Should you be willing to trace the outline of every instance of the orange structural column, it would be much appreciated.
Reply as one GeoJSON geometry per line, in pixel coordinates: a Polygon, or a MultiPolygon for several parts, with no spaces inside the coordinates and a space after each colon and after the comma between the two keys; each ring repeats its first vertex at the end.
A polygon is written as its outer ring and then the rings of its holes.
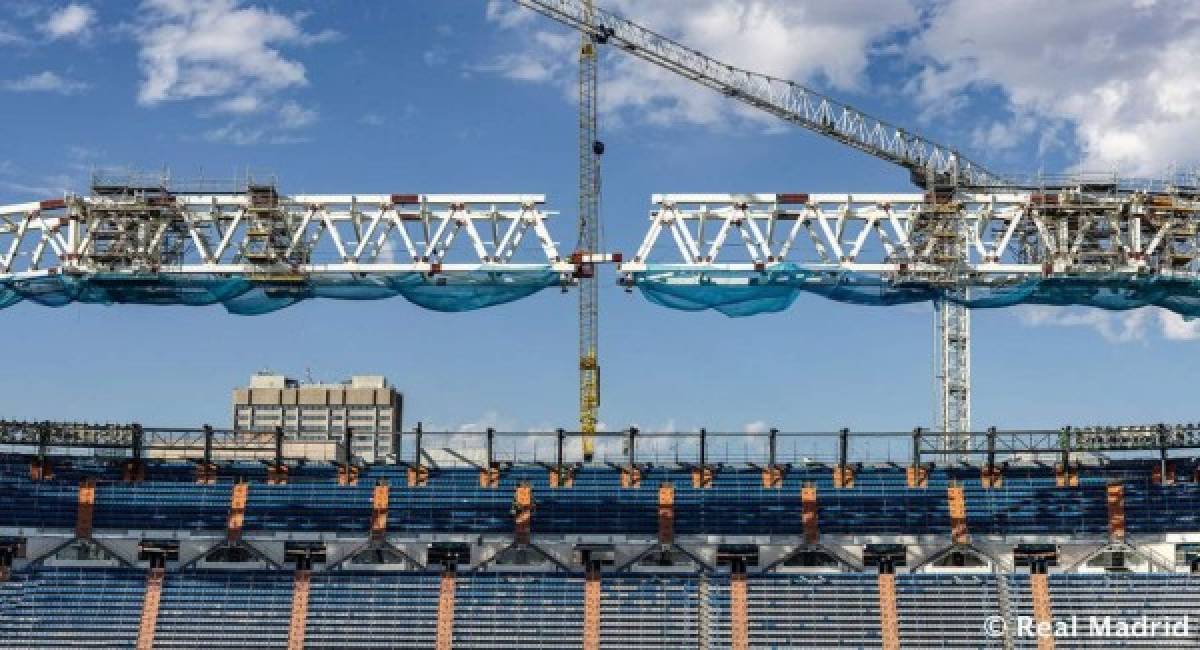
{"type": "Polygon", "coordinates": [[[805,485],[802,489],[802,519],[805,542],[809,544],[817,544],[819,540],[817,490],[816,486],[810,483],[805,485]]]}
{"type": "Polygon", "coordinates": [[[838,465],[833,468],[833,483],[835,488],[854,488],[855,476],[853,467],[849,466],[838,465]]]}
{"type": "Polygon", "coordinates": [[[530,543],[531,535],[531,524],[533,505],[532,488],[529,483],[524,482],[516,487],[513,506],[515,542],[520,545],[526,545],[530,543]]]}
{"type": "Polygon", "coordinates": [[[658,499],[658,539],[661,544],[673,544],[674,530],[674,488],[671,483],[665,482],[659,486],[658,499]]]}
{"type": "Polygon", "coordinates": [[[389,505],[389,489],[387,481],[381,481],[376,484],[373,491],[372,516],[370,534],[372,543],[380,543],[386,535],[389,505]]]}
{"type": "Polygon", "coordinates": [[[1055,639],[1053,635],[1053,621],[1051,601],[1048,583],[1048,576],[1043,573],[1036,573],[1031,576],[1030,582],[1032,595],[1034,620],[1037,625],[1037,636],[1038,650],[1055,650],[1055,639]]]}
{"type": "Polygon", "coordinates": [[[906,468],[906,476],[908,488],[923,488],[927,487],[928,483],[929,472],[928,468],[922,465],[914,465],[906,468]]]}
{"type": "Polygon", "coordinates": [[[91,533],[95,500],[95,479],[87,478],[81,482],[78,495],[77,518],[75,530],[76,537],[83,538],[89,537],[91,533]]]}
{"type": "Polygon", "coordinates": [[[748,628],[748,589],[744,570],[735,570],[731,575],[730,593],[731,603],[730,622],[731,630],[731,641],[733,650],[745,650],[749,649],[748,628]]]}
{"type": "Polygon", "coordinates": [[[311,577],[311,570],[296,570],[294,580],[292,606],[287,649],[292,650],[302,650],[304,645],[311,577]]]}
{"type": "Polygon", "coordinates": [[[240,540],[244,521],[245,510],[248,497],[248,484],[243,481],[235,484],[231,492],[230,509],[227,527],[227,540],[232,543],[240,540]]]}
{"type": "Polygon", "coordinates": [[[423,487],[427,485],[429,474],[429,469],[422,465],[417,465],[408,467],[407,478],[409,487],[423,487]]]}
{"type": "Polygon", "coordinates": [[[1165,465],[1166,472],[1164,477],[1164,464],[1156,464],[1152,467],[1152,483],[1156,485],[1170,485],[1176,483],[1176,467],[1174,461],[1167,461],[1165,465]]]}
{"type": "Polygon", "coordinates": [[[594,568],[589,568],[586,573],[584,603],[584,615],[583,646],[584,650],[600,650],[600,616],[601,592],[600,571],[594,568]]]}
{"type": "Polygon", "coordinates": [[[895,584],[895,575],[891,573],[880,573],[878,577],[878,591],[880,611],[880,621],[883,650],[899,650],[900,646],[899,637],[899,626],[895,584]]]}
{"type": "Polygon", "coordinates": [[[549,478],[549,485],[553,488],[568,488],[573,486],[574,476],[574,470],[565,466],[558,466],[550,469],[549,478]]]}
{"type": "Polygon", "coordinates": [[[163,568],[151,568],[149,572],[147,578],[136,646],[136,650],[152,650],[153,646],[165,572],[163,568]]]}
{"type": "Polygon", "coordinates": [[[454,570],[447,570],[442,573],[439,597],[435,646],[436,650],[451,650],[453,643],[454,616],[456,583],[454,570]]]}
{"type": "Polygon", "coordinates": [[[1055,465],[1056,477],[1056,485],[1059,487],[1077,487],[1079,483],[1078,469],[1070,466],[1059,463],[1055,465]]]}
{"type": "Polygon", "coordinates": [[[1107,486],[1106,495],[1110,539],[1124,540],[1126,532],[1126,520],[1124,504],[1125,492],[1123,484],[1119,483],[1112,483],[1107,486]]]}
{"type": "Polygon", "coordinates": [[[951,485],[947,490],[949,514],[950,512],[952,541],[956,544],[968,544],[969,538],[964,489],[958,485],[951,485]]]}

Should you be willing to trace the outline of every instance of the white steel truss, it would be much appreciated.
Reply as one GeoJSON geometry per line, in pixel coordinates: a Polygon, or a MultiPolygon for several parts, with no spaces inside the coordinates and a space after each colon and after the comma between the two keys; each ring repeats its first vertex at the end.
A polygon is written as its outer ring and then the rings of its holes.
{"type": "Polygon", "coordinates": [[[835,286],[846,273],[875,279],[880,286],[938,289],[943,297],[935,300],[937,423],[943,451],[961,450],[968,443],[971,417],[970,309],[957,301],[970,302],[973,290],[1004,287],[1046,278],[1083,285],[1093,279],[1115,287],[1153,277],[1200,282],[1200,203],[1195,192],[1089,191],[1082,186],[1052,192],[873,194],[655,194],[650,228],[632,260],[619,266],[625,284],[645,281],[679,285],[711,283],[736,286],[754,284],[768,269],[783,268],[809,272],[804,281],[835,286]]]}
{"type": "Polygon", "coordinates": [[[224,274],[239,275],[282,272],[306,276],[414,272],[449,275],[482,270],[560,272],[567,283],[575,266],[561,257],[546,227],[543,195],[491,194],[402,194],[276,195],[273,188],[261,187],[235,193],[174,193],[164,190],[117,192],[0,206],[0,281],[60,274],[86,275],[90,273],[224,274]]]}
{"type": "Polygon", "coordinates": [[[670,270],[755,272],[786,261],[808,271],[873,273],[888,281],[925,283],[945,287],[994,286],[1029,278],[1106,276],[1198,278],[1198,231],[1200,202],[1195,195],[1110,194],[1067,190],[1051,193],[1032,192],[929,194],[654,194],[650,228],[633,258],[619,266],[624,274],[670,270]]]}

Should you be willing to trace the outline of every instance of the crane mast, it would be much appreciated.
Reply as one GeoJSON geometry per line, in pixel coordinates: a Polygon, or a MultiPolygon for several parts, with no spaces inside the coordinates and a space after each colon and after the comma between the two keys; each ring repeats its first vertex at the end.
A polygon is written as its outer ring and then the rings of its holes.
{"type": "MultiPolygon", "coordinates": [[[[954,149],[857,110],[851,106],[792,81],[772,77],[726,64],[615,14],[594,7],[592,0],[513,0],[518,4],[581,32],[580,81],[580,251],[595,251],[588,238],[595,234],[599,172],[595,135],[595,42],[610,43],[628,53],[789,122],[909,170],[911,180],[934,196],[961,189],[1008,188],[1013,183],[962,155],[954,149]]],[[[948,300],[939,300],[935,306],[935,328],[937,335],[936,383],[940,402],[936,420],[947,449],[960,448],[970,425],[970,321],[968,308],[948,300]]],[[[585,434],[594,431],[596,406],[599,398],[595,332],[595,278],[581,278],[580,307],[581,428],[585,434]]],[[[945,214],[945,227],[955,228],[961,220],[945,214]]],[[[592,440],[585,435],[585,456],[592,440]]]]}
{"type": "MultiPolygon", "coordinates": [[[[604,147],[598,138],[597,119],[597,53],[592,30],[586,29],[580,31],[578,108],[579,114],[579,209],[578,214],[577,275],[579,284],[579,420],[584,459],[590,461],[594,455],[594,442],[600,399],[600,370],[598,358],[598,286],[593,257],[600,249],[599,208],[600,176],[600,157],[604,147]]],[[[594,14],[592,0],[585,0],[581,5],[580,17],[585,26],[591,25],[594,14]]]]}

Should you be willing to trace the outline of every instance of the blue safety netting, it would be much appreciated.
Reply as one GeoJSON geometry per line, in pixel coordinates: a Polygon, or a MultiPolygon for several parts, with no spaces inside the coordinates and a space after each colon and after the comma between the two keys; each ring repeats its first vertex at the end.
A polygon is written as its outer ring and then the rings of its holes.
{"type": "Polygon", "coordinates": [[[841,302],[864,305],[895,305],[944,299],[975,308],[994,308],[1025,304],[1095,307],[1110,310],[1123,310],[1149,306],[1161,307],[1189,318],[1200,316],[1200,280],[1150,275],[1132,278],[1122,275],[1075,277],[1024,278],[971,287],[967,295],[926,284],[894,283],[873,274],[807,271],[791,264],[777,264],[761,272],[703,271],[672,269],[652,269],[634,274],[634,283],[649,301],[675,309],[694,311],[713,309],[733,318],[780,311],[788,308],[803,291],[841,302]]]}
{"type": "Polygon", "coordinates": [[[400,296],[426,309],[449,312],[473,310],[518,300],[561,282],[560,273],[550,270],[513,270],[485,268],[473,272],[435,275],[412,272],[366,275],[356,274],[262,278],[246,277],[225,277],[220,275],[122,274],[58,275],[0,281],[0,309],[25,300],[49,307],[59,307],[74,303],[107,304],[182,305],[197,306],[221,304],[231,313],[246,315],[264,314],[310,299],[372,300],[400,296]]]}

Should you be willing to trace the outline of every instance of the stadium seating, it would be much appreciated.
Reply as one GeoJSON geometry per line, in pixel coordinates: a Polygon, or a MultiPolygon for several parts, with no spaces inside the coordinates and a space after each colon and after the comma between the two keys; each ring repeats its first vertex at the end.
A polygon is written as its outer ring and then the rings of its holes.
{"type": "Polygon", "coordinates": [[[346,648],[378,648],[382,647],[424,649],[433,647],[436,631],[439,578],[436,573],[420,572],[400,574],[346,571],[335,573],[316,573],[312,576],[306,632],[306,647],[331,650],[346,648]]]}
{"type": "Polygon", "coordinates": [[[145,586],[145,571],[119,568],[44,568],[32,573],[14,575],[9,582],[0,584],[0,646],[7,648],[78,648],[84,649],[131,648],[136,640],[145,586]]]}
{"type": "Polygon", "coordinates": [[[618,650],[635,650],[640,649],[665,650],[695,645],[700,633],[699,576],[638,575],[606,576],[602,584],[600,634],[606,648],[618,650]]]}
{"type": "Polygon", "coordinates": [[[988,574],[960,575],[918,574],[897,575],[897,608],[900,624],[900,635],[904,648],[918,649],[927,648],[1003,648],[1003,639],[987,637],[982,626],[989,616],[1000,616],[996,577],[988,574]]]}
{"type": "Polygon", "coordinates": [[[753,647],[776,648],[798,647],[867,649],[880,647],[879,605],[876,576],[868,574],[811,574],[807,575],[775,575],[756,577],[748,582],[748,613],[750,642],[753,647]]]}
{"type": "MultiPolygon", "coordinates": [[[[424,487],[409,487],[404,466],[364,467],[355,486],[337,485],[335,468],[315,463],[294,468],[286,485],[268,485],[262,463],[222,466],[214,485],[197,485],[190,464],[149,463],[144,482],[127,482],[113,465],[84,461],[57,466],[52,481],[31,481],[26,461],[0,460],[0,536],[41,535],[41,540],[68,541],[75,529],[80,480],[97,481],[92,525],[99,544],[121,544],[130,563],[138,530],[204,534],[184,539],[194,554],[224,538],[235,479],[251,481],[242,530],[250,544],[272,541],[277,562],[310,540],[329,542],[330,561],[313,569],[303,630],[306,648],[430,648],[435,646],[441,578],[437,568],[401,570],[396,564],[337,564],[338,554],[366,544],[376,481],[388,482],[388,531],[427,541],[453,539],[481,547],[514,534],[513,492],[523,481],[534,485],[533,534],[607,540],[618,547],[629,536],[643,549],[657,533],[657,487],[661,481],[675,485],[674,534],[682,540],[722,536],[718,558],[743,542],[793,548],[803,531],[800,492],[805,483],[817,485],[820,533],[858,536],[856,543],[891,543],[887,535],[926,536],[926,550],[949,542],[948,486],[959,483],[965,491],[970,535],[1009,535],[1028,543],[1087,535],[1092,548],[1108,534],[1106,487],[1111,480],[1125,484],[1126,530],[1131,534],[1191,533],[1200,529],[1198,484],[1154,485],[1147,462],[1082,468],[1078,487],[1058,487],[1052,467],[1009,467],[1001,489],[982,489],[978,467],[932,469],[925,487],[909,488],[903,466],[858,467],[853,488],[835,489],[829,467],[791,468],[781,489],[763,488],[759,469],[718,466],[711,489],[693,487],[689,469],[645,465],[640,489],[621,488],[619,471],[599,465],[580,468],[571,488],[551,489],[544,466],[505,467],[498,488],[481,488],[476,468],[435,468],[424,487]]],[[[74,566],[52,559],[19,566],[0,586],[0,648],[131,648],[137,639],[147,575],[145,566],[74,566]]],[[[286,647],[292,616],[294,568],[253,561],[244,568],[183,561],[166,568],[153,647],[172,649],[286,647]]],[[[733,583],[724,563],[712,570],[626,564],[628,548],[602,570],[599,631],[603,649],[731,648],[735,637],[733,583]]],[[[752,563],[747,578],[746,631],[750,648],[880,648],[882,639],[878,574],[808,566],[806,559],[771,573],[752,563]]],[[[457,571],[452,636],[453,648],[579,648],[583,640],[585,576],[580,572],[553,570],[553,563],[516,567],[500,562],[483,569],[457,571]]],[[[1032,617],[1032,597],[1027,567],[1005,575],[943,568],[917,573],[901,563],[895,578],[900,647],[916,650],[1002,648],[1005,640],[986,636],[981,625],[990,616],[1032,617]]],[[[1194,616],[1200,597],[1200,577],[1167,573],[1054,574],[1049,577],[1054,616],[1194,616]]],[[[1057,648],[1196,648],[1191,639],[1060,639],[1057,648]]],[[[1037,648],[1036,639],[1016,637],[1013,648],[1037,648]]]]}
{"type": "MultiPolygon", "coordinates": [[[[389,530],[406,532],[509,533],[513,490],[522,480],[532,483],[537,504],[533,530],[543,534],[591,533],[637,535],[655,534],[656,485],[667,480],[675,486],[675,528],[677,535],[708,534],[796,535],[800,514],[799,489],[808,482],[818,486],[821,531],[833,534],[942,534],[948,525],[946,486],[958,480],[965,490],[969,530],[977,534],[1104,535],[1108,525],[1104,491],[1110,479],[1125,482],[1127,530],[1135,534],[1200,530],[1200,487],[1193,483],[1162,486],[1150,484],[1148,465],[1135,472],[1125,467],[1085,469],[1077,489],[1058,489],[1052,468],[1009,469],[1000,489],[983,489],[976,470],[933,470],[925,488],[908,488],[903,467],[860,468],[853,489],[834,489],[829,468],[795,468],[787,474],[782,489],[763,489],[757,470],[725,468],[717,472],[712,490],[693,488],[688,471],[654,466],[643,470],[643,485],[652,489],[621,489],[618,472],[604,467],[578,470],[572,489],[550,490],[545,468],[519,467],[504,471],[498,489],[480,488],[477,469],[449,468],[434,471],[425,487],[408,487],[402,466],[367,467],[356,486],[337,486],[333,466],[307,465],[285,485],[267,485],[261,464],[244,466],[244,475],[253,480],[245,517],[245,530],[361,532],[371,512],[372,485],[381,478],[390,484],[389,530]]],[[[98,476],[94,522],[95,529],[221,530],[225,525],[234,470],[226,468],[215,486],[195,486],[188,466],[151,464],[146,482],[125,484],[105,469],[64,468],[52,481],[30,482],[26,464],[0,463],[0,526],[73,527],[80,478],[98,476]]]]}
{"type": "MultiPolygon", "coordinates": [[[[286,645],[291,611],[293,577],[290,572],[248,571],[208,571],[176,571],[167,575],[162,591],[155,638],[155,648],[278,648],[286,645]]],[[[144,585],[144,572],[141,576],[144,585]]]]}

